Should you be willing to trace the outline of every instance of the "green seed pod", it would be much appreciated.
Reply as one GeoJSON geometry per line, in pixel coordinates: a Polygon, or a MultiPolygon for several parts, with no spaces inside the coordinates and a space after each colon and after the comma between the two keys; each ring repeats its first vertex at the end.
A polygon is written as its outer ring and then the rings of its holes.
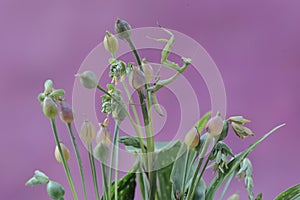
{"type": "Polygon", "coordinates": [[[108,52],[112,54],[116,54],[115,53],[118,49],[119,46],[118,41],[114,35],[113,35],[108,31],[106,31],[106,32],[103,43],[106,50],[108,52]]]}
{"type": "Polygon", "coordinates": [[[102,142],[98,143],[94,149],[93,154],[97,160],[98,160],[103,163],[106,163],[108,158],[110,154],[110,150],[108,145],[106,143],[102,142]]]}
{"type": "MultiPolygon", "coordinates": [[[[70,152],[68,148],[62,143],[60,143],[61,149],[64,157],[67,163],[69,161],[70,157],[70,152]]],[[[63,160],[59,151],[59,150],[58,146],[56,146],[54,154],[55,154],[55,156],[56,160],[60,163],[63,163],[63,160]]]]}
{"type": "Polygon", "coordinates": [[[216,116],[212,118],[207,122],[206,129],[209,134],[214,137],[219,136],[221,133],[223,129],[223,120],[219,115],[218,113],[216,116]]]}
{"type": "Polygon", "coordinates": [[[198,134],[197,129],[194,127],[186,134],[185,139],[184,141],[186,145],[190,148],[194,148],[197,147],[200,141],[200,134],[198,134]]]}
{"type": "Polygon", "coordinates": [[[74,119],[73,113],[72,109],[70,105],[64,102],[61,105],[60,117],[63,122],[67,124],[70,123],[72,123],[74,119]]]}
{"type": "Polygon", "coordinates": [[[38,100],[42,103],[44,101],[45,97],[44,93],[40,93],[38,96],[38,100]]]}
{"type": "Polygon", "coordinates": [[[129,75],[129,83],[132,88],[136,90],[137,90],[146,84],[145,76],[143,72],[138,68],[133,66],[131,71],[129,75]]]}
{"type": "Polygon", "coordinates": [[[49,97],[46,97],[44,100],[42,106],[43,104],[43,112],[45,116],[51,119],[53,119],[57,116],[58,112],[57,106],[53,100],[49,97]]]}
{"type": "Polygon", "coordinates": [[[55,200],[62,200],[64,196],[65,192],[63,187],[58,183],[53,181],[49,181],[47,185],[47,192],[49,196],[50,197],[55,200]]]}
{"type": "Polygon", "coordinates": [[[93,124],[89,121],[88,120],[84,120],[84,121],[81,127],[80,134],[81,139],[87,143],[87,144],[91,144],[96,135],[96,130],[93,124]]]}
{"type": "Polygon", "coordinates": [[[44,84],[44,91],[46,95],[50,94],[53,90],[53,84],[52,80],[46,80],[44,84]]]}
{"type": "Polygon", "coordinates": [[[34,176],[39,183],[40,184],[45,184],[49,182],[49,177],[44,173],[38,170],[37,171],[36,169],[35,174],[34,176]]]}
{"type": "Polygon", "coordinates": [[[131,27],[128,23],[127,21],[119,19],[117,19],[115,23],[115,31],[118,35],[120,39],[127,40],[130,38],[131,34],[131,27]]]}
{"type": "Polygon", "coordinates": [[[52,97],[60,97],[64,95],[65,93],[65,91],[61,89],[57,89],[59,90],[53,90],[50,94],[49,96],[52,97]]]}
{"type": "Polygon", "coordinates": [[[98,79],[97,75],[93,72],[88,70],[89,71],[84,71],[84,72],[80,74],[76,74],[75,77],[79,77],[80,79],[81,84],[86,88],[89,89],[93,89],[97,87],[98,85],[98,79]]]}

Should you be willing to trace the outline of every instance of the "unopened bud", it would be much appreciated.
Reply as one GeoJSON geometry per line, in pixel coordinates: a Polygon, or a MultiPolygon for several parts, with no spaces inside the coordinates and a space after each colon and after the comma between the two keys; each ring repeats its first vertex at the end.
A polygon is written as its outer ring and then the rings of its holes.
{"type": "Polygon", "coordinates": [[[87,143],[87,144],[91,144],[96,135],[96,130],[93,124],[89,121],[88,120],[84,120],[84,121],[81,127],[80,134],[81,139],[87,143]]]}
{"type": "Polygon", "coordinates": [[[108,117],[106,118],[105,119],[102,124],[103,126],[107,127],[109,124],[109,118],[108,117]]]}
{"type": "Polygon", "coordinates": [[[89,71],[86,71],[80,74],[76,74],[75,77],[79,77],[80,79],[81,84],[86,88],[91,89],[92,89],[96,88],[98,84],[98,80],[97,76],[94,72],[87,70],[89,71]]]}
{"type": "Polygon", "coordinates": [[[50,94],[53,90],[53,84],[52,80],[46,80],[44,84],[44,91],[46,95],[50,94]]]}
{"type": "Polygon", "coordinates": [[[110,154],[110,150],[107,144],[102,142],[101,142],[99,143],[98,143],[94,149],[93,154],[97,160],[98,160],[103,163],[106,163],[108,158],[110,154]]]}
{"type": "Polygon", "coordinates": [[[240,195],[236,193],[232,195],[226,200],[240,200],[240,195]]]}
{"type": "MultiPolygon", "coordinates": [[[[68,162],[68,161],[70,158],[70,152],[68,148],[62,143],[60,143],[60,145],[62,152],[63,156],[67,162],[68,162]]],[[[60,163],[63,163],[63,160],[59,151],[59,147],[57,146],[56,145],[55,152],[55,156],[56,160],[60,163]]]]}
{"type": "Polygon", "coordinates": [[[232,122],[231,124],[234,131],[236,135],[242,139],[243,139],[248,136],[254,136],[253,132],[248,128],[243,126],[243,125],[240,124],[235,122],[232,122]]]}
{"type": "Polygon", "coordinates": [[[57,116],[58,112],[57,106],[55,102],[49,97],[46,97],[44,100],[42,106],[43,104],[43,112],[45,116],[51,119],[53,119],[57,116]]]}
{"type": "Polygon", "coordinates": [[[133,66],[131,71],[129,75],[129,83],[132,88],[137,90],[143,86],[144,86],[146,82],[144,73],[138,68],[133,66]]]}
{"type": "Polygon", "coordinates": [[[58,183],[53,181],[49,181],[47,185],[47,192],[49,196],[50,197],[55,200],[62,200],[65,198],[63,198],[65,193],[64,188],[58,183]]]}
{"type": "Polygon", "coordinates": [[[61,108],[60,117],[63,122],[68,124],[73,122],[74,118],[72,109],[70,105],[64,102],[61,104],[61,108]]]}
{"type": "Polygon", "coordinates": [[[219,115],[218,113],[216,116],[212,118],[207,122],[206,129],[207,131],[210,135],[215,137],[220,135],[223,129],[223,120],[219,115]]]}
{"type": "Polygon", "coordinates": [[[118,41],[115,36],[110,33],[111,32],[106,31],[106,32],[103,43],[106,50],[107,51],[112,54],[116,54],[115,53],[118,49],[118,41]]]}
{"type": "Polygon", "coordinates": [[[96,137],[96,142],[97,144],[101,142],[107,144],[108,146],[111,145],[112,141],[112,139],[111,135],[108,130],[106,126],[101,125],[96,137]]]}
{"type": "Polygon", "coordinates": [[[152,66],[148,63],[144,61],[143,60],[142,67],[144,73],[145,79],[147,84],[150,83],[151,79],[152,81],[153,74],[153,70],[152,66]]]}
{"type": "Polygon", "coordinates": [[[194,127],[186,134],[185,139],[184,141],[186,145],[190,148],[194,148],[197,147],[200,141],[200,135],[198,133],[196,128],[194,127]]]}
{"type": "Polygon", "coordinates": [[[124,20],[118,19],[117,19],[115,23],[115,31],[118,35],[120,39],[129,39],[131,35],[131,27],[129,23],[128,25],[128,22],[124,20]]]}

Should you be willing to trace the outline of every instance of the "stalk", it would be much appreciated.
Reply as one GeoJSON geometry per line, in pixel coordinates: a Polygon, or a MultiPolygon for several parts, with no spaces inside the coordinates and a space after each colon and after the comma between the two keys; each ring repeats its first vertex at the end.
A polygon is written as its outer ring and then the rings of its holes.
{"type": "Polygon", "coordinates": [[[100,162],[101,163],[102,173],[103,187],[104,195],[106,200],[110,200],[110,193],[108,185],[107,174],[107,166],[104,164],[100,162]]]}
{"type": "Polygon", "coordinates": [[[73,179],[72,181],[70,170],[63,154],[62,151],[60,144],[60,143],[57,132],[56,126],[55,119],[51,119],[52,130],[53,130],[54,135],[56,143],[56,144],[58,147],[59,152],[63,162],[64,171],[65,171],[67,177],[71,190],[74,200],[78,200],[78,197],[74,186],[73,179]]]}
{"type": "Polygon", "coordinates": [[[68,123],[67,126],[71,139],[73,146],[76,156],[78,164],[80,171],[81,178],[82,184],[84,195],[84,200],[86,200],[87,199],[86,188],[84,174],[83,170],[81,157],[79,152],[75,138],[71,127],[71,123],[68,123]]]}
{"type": "Polygon", "coordinates": [[[115,124],[114,132],[113,145],[111,157],[110,164],[110,183],[112,183],[113,163],[115,159],[115,171],[114,178],[115,180],[114,184],[115,190],[115,199],[117,200],[118,198],[118,186],[117,188],[118,180],[118,147],[119,129],[119,123],[121,123],[117,120],[116,119],[115,124]]]}
{"type": "Polygon", "coordinates": [[[188,166],[187,168],[190,153],[189,148],[188,148],[186,152],[185,166],[184,167],[183,180],[181,188],[181,199],[183,199],[185,190],[186,179],[187,177],[186,178],[187,174],[187,170],[188,166]]]}
{"type": "Polygon", "coordinates": [[[94,189],[95,191],[95,195],[97,200],[100,200],[99,192],[98,187],[96,172],[95,164],[93,155],[92,150],[92,145],[90,142],[88,145],[88,149],[90,164],[92,173],[93,181],[94,189]]]}
{"type": "MultiPolygon", "coordinates": [[[[146,132],[147,142],[148,163],[148,175],[150,186],[150,191],[149,196],[150,194],[150,200],[154,200],[155,198],[156,173],[153,170],[153,154],[150,152],[154,152],[154,140],[152,124],[151,119],[152,115],[151,113],[151,109],[149,109],[150,114],[150,121],[149,118],[148,111],[144,96],[144,95],[141,89],[138,90],[138,92],[143,116],[144,124],[146,132]]],[[[132,40],[128,37],[127,41],[129,45],[135,56],[141,71],[143,71],[142,66],[141,60],[139,55],[132,40]]],[[[145,89],[147,93],[146,98],[148,103],[148,107],[150,108],[151,104],[151,99],[150,92],[146,89],[148,89],[148,85],[146,83],[145,88],[145,89]]]]}

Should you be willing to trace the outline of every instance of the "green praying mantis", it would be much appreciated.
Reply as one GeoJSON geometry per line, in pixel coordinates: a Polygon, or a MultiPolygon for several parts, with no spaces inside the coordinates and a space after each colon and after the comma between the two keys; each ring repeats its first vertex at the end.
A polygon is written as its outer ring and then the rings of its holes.
{"type": "Polygon", "coordinates": [[[180,75],[186,70],[188,66],[191,62],[191,59],[189,58],[182,57],[183,64],[181,67],[176,63],[169,60],[168,61],[168,57],[172,51],[171,52],[174,42],[175,38],[173,33],[167,29],[163,28],[161,29],[170,35],[170,38],[168,39],[159,39],[148,37],[149,38],[159,42],[165,42],[166,44],[163,49],[161,55],[161,64],[171,69],[173,69],[177,71],[177,73],[169,78],[164,80],[157,80],[154,84],[153,86],[148,88],[148,91],[155,92],[159,90],[161,88],[171,83],[180,75]]]}

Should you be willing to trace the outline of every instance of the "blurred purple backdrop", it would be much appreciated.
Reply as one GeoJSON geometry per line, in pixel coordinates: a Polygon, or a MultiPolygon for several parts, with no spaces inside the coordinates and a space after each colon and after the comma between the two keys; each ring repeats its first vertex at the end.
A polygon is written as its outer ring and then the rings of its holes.
{"type": "MultiPolygon", "coordinates": [[[[298,141],[300,137],[298,132],[300,105],[299,81],[300,49],[300,2],[295,0],[285,1],[278,0],[242,1],[216,1],[212,2],[195,0],[177,2],[173,1],[99,1],[46,1],[29,1],[1,0],[0,5],[0,30],[1,100],[1,115],[2,135],[0,143],[1,169],[0,175],[1,179],[0,191],[1,199],[48,199],[44,186],[31,188],[24,186],[25,181],[32,175],[35,169],[41,169],[54,179],[62,183],[67,190],[66,199],[72,199],[61,166],[55,162],[53,155],[54,142],[48,120],[44,118],[36,97],[41,90],[44,80],[48,78],[54,79],[56,87],[65,87],[69,101],[74,80],[74,75],[85,57],[102,40],[105,30],[113,31],[114,20],[118,17],[128,20],[133,27],[156,26],[157,21],[163,26],[189,35],[203,45],[217,64],[224,80],[228,100],[227,115],[242,114],[252,120],[251,126],[257,137],[241,141],[231,133],[227,141],[236,153],[243,149],[256,139],[276,125],[286,121],[287,125],[265,141],[250,155],[254,169],[254,193],[263,192],[265,199],[272,199],[280,192],[290,186],[300,182],[299,168],[300,162],[298,141]]],[[[242,182],[234,181],[228,193],[239,192],[246,200],[246,191],[242,182]]],[[[90,199],[94,199],[91,181],[88,181],[90,199]]],[[[75,176],[76,186],[80,188],[80,177],[75,176]]],[[[77,170],[74,156],[69,163],[77,170]]],[[[68,141],[68,134],[61,134],[64,141],[68,141]]],[[[83,156],[83,162],[88,163],[87,156],[83,156]]],[[[80,143],[81,154],[86,152],[80,143]]],[[[59,124],[59,128],[66,131],[64,125],[59,124]]],[[[90,167],[85,164],[86,172],[90,167]]]]}

